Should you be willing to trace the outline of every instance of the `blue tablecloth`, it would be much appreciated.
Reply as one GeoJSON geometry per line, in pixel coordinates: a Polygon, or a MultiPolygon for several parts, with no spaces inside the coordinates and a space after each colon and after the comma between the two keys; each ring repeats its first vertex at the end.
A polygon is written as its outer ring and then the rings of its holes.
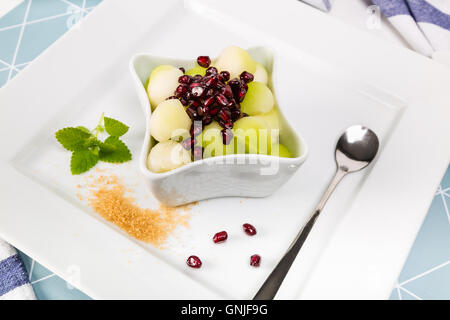
{"type": "MultiPolygon", "coordinates": [[[[43,51],[77,22],[89,13],[102,0],[34,0],[27,11],[30,0],[25,0],[22,4],[0,19],[0,87],[13,78],[43,51]]],[[[420,231],[397,283],[392,292],[391,299],[450,299],[450,174],[450,167],[446,173],[436,194],[426,218],[420,231]]],[[[22,253],[20,254],[24,262],[36,295],[38,299],[90,299],[86,295],[71,286],[31,258],[22,253]]]]}

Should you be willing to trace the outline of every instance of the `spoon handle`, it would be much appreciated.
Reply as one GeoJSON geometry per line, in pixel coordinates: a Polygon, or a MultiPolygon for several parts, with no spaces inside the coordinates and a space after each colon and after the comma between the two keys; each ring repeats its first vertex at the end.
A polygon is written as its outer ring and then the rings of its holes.
{"type": "Polygon", "coordinates": [[[339,167],[335,175],[311,216],[308,221],[300,231],[285,254],[254,297],[253,300],[269,300],[274,298],[286,275],[309,234],[322,210],[331,194],[337,185],[348,172],[339,167]]]}

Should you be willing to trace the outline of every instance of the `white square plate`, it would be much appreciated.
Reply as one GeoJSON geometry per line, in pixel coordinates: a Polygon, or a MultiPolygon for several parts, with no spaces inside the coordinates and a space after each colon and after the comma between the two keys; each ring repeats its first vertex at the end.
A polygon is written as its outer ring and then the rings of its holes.
{"type": "MultiPolygon", "coordinates": [[[[347,26],[306,5],[293,1],[252,0],[133,1],[105,0],[77,29],[72,30],[0,91],[1,120],[0,133],[0,236],[95,298],[251,298],[268,275],[314,207],[335,169],[333,151],[337,136],[350,124],[364,124],[378,133],[382,146],[377,160],[370,169],[346,177],[333,196],[309,237],[280,290],[277,298],[387,298],[401,269],[437,186],[449,162],[448,120],[450,116],[449,70],[406,49],[402,49],[347,26]],[[243,47],[266,46],[274,49],[278,61],[277,78],[278,102],[294,129],[301,133],[309,145],[309,158],[293,178],[272,196],[264,199],[223,198],[201,202],[194,210],[189,229],[179,230],[178,239],[167,250],[160,250],[134,240],[93,213],[76,195],[76,187],[83,177],[70,176],[68,165],[70,155],[59,147],[52,134],[58,129],[70,125],[94,126],[102,111],[132,126],[125,138],[136,160],[146,128],[128,69],[129,57],[138,52],[183,59],[205,54],[216,56],[222,48],[231,44],[243,47]],[[199,270],[186,269],[185,260],[190,253],[203,257],[204,267],[199,270]],[[224,229],[230,233],[229,241],[219,246],[212,243],[211,234],[224,229]],[[240,231],[243,222],[252,222],[259,230],[258,237],[248,238],[240,231]],[[258,269],[248,267],[248,257],[256,252],[262,255],[262,266],[258,269]],[[297,73],[296,83],[287,81],[286,73],[297,73]],[[74,266],[79,272],[74,279],[74,266]]],[[[139,191],[138,201],[149,208],[158,205],[142,186],[137,161],[128,165],[105,166],[139,191]]]]}

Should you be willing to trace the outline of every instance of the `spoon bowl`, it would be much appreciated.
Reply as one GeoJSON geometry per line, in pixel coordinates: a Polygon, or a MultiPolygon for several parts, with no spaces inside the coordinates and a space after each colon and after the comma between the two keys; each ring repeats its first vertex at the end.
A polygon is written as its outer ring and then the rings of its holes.
{"type": "Polygon", "coordinates": [[[366,167],[375,157],[378,151],[379,145],[379,141],[377,135],[370,129],[360,125],[355,125],[346,129],[338,141],[336,147],[335,157],[338,167],[345,172],[353,172],[358,171],[366,167]]]}

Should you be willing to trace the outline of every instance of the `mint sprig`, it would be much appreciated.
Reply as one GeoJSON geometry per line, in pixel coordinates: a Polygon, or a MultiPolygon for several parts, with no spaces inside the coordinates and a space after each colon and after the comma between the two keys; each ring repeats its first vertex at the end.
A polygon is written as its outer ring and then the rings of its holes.
{"type": "Polygon", "coordinates": [[[131,152],[124,142],[118,138],[122,136],[128,131],[129,127],[121,122],[117,120],[107,117],[106,118],[103,113],[98,124],[92,131],[82,126],[64,128],[56,132],[55,136],[59,143],[66,149],[72,152],[70,167],[73,175],[77,175],[86,172],[95,166],[99,161],[103,161],[111,163],[122,163],[132,160],[131,152]],[[110,135],[102,142],[99,138],[99,134],[105,132],[110,135]]]}

